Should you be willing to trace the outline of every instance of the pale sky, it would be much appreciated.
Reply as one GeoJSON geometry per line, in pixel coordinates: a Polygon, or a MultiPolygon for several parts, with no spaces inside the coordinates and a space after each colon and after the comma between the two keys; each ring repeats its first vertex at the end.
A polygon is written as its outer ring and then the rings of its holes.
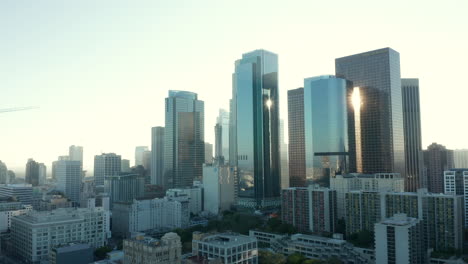
{"type": "Polygon", "coordinates": [[[205,129],[206,141],[214,143],[214,124],[219,108],[227,108],[231,95],[231,75],[234,69],[234,61],[246,52],[261,48],[277,53],[279,57],[279,81],[282,118],[287,116],[287,90],[303,86],[303,78],[326,74],[334,74],[334,58],[390,46],[400,53],[402,77],[420,78],[423,147],[436,141],[450,148],[468,148],[468,112],[467,108],[468,88],[466,76],[468,57],[468,0],[384,1],[309,1],[236,0],[154,1],[82,0],[78,1],[48,0],[2,0],[0,4],[0,108],[27,106],[40,106],[35,110],[0,114],[0,160],[23,175],[28,157],[47,164],[49,174],[51,163],[60,155],[67,155],[69,144],[84,146],[84,168],[92,171],[94,155],[104,152],[115,152],[133,163],[135,146],[150,145],[151,126],[164,126],[164,99],[170,89],[195,91],[205,103],[205,129]]]}

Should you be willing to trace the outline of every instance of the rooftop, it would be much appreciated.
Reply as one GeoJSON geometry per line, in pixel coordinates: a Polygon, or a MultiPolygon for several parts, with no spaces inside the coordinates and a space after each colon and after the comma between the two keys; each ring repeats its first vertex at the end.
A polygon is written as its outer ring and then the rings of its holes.
{"type": "Polygon", "coordinates": [[[82,250],[89,249],[92,247],[88,244],[78,244],[70,243],[70,244],[59,246],[53,249],[55,251],[58,253],[63,253],[77,251],[82,250]]]}
{"type": "Polygon", "coordinates": [[[222,234],[217,234],[208,236],[201,239],[201,242],[207,243],[213,245],[220,247],[231,247],[245,244],[247,243],[256,242],[256,238],[248,236],[235,233],[220,233],[222,234]]]}

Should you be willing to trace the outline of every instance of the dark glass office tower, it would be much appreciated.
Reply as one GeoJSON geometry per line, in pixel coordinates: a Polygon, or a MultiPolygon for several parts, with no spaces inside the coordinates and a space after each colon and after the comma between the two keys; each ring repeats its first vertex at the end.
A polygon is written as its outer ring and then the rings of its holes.
{"type": "Polygon", "coordinates": [[[165,121],[164,144],[164,188],[179,188],[193,186],[193,180],[201,180],[202,176],[202,168],[204,161],[204,102],[199,100],[196,93],[184,91],[175,91],[171,90],[168,97],[165,101],[165,121]]]}
{"type": "Polygon", "coordinates": [[[354,136],[354,129],[348,126],[348,95],[353,89],[351,82],[341,78],[328,75],[304,79],[304,118],[305,144],[306,178],[315,182],[328,185],[330,177],[340,174],[348,172],[349,156],[349,146],[348,133],[354,136]]]}
{"type": "Polygon", "coordinates": [[[423,151],[423,156],[427,179],[427,187],[429,192],[434,193],[444,193],[444,171],[454,168],[454,154],[453,150],[448,150],[445,146],[435,143],[433,143],[426,148],[428,149],[423,151]]]}
{"type": "Polygon", "coordinates": [[[336,76],[353,82],[353,87],[360,87],[352,90],[353,105],[349,110],[355,117],[356,157],[356,171],[364,173],[395,172],[405,175],[405,148],[403,128],[403,118],[399,53],[389,48],[377,50],[335,59],[336,76]]]}
{"type": "Polygon", "coordinates": [[[420,108],[419,85],[419,79],[401,79],[402,84],[403,114],[404,125],[405,147],[406,172],[405,185],[405,191],[414,192],[418,189],[424,187],[422,180],[423,174],[423,159],[422,154],[421,131],[420,108]]]}
{"type": "Polygon", "coordinates": [[[39,184],[39,163],[35,161],[32,159],[28,159],[28,161],[26,165],[25,182],[32,185],[33,186],[38,186],[39,184]]]}
{"type": "Polygon", "coordinates": [[[289,142],[288,146],[289,164],[290,187],[306,187],[305,151],[304,117],[304,89],[303,87],[291,90],[288,90],[288,128],[289,142]]]}
{"type": "Polygon", "coordinates": [[[164,186],[164,176],[163,178],[164,172],[164,127],[153,127],[151,131],[152,135],[151,159],[151,184],[155,184],[160,186],[164,186]]]}
{"type": "Polygon", "coordinates": [[[276,54],[263,50],[257,50],[242,55],[242,59],[235,62],[235,72],[233,76],[233,96],[231,106],[232,129],[235,132],[230,134],[234,156],[230,155],[230,162],[238,167],[239,187],[238,198],[239,206],[258,207],[278,206],[280,202],[280,164],[279,141],[279,109],[278,86],[278,58],[276,54]]]}

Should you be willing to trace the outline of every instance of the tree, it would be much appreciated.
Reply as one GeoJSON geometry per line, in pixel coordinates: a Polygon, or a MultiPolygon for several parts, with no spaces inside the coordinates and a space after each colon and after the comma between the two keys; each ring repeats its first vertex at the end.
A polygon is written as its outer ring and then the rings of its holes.
{"type": "Polygon", "coordinates": [[[111,248],[107,246],[102,246],[104,247],[97,248],[94,253],[95,257],[99,260],[104,260],[107,254],[108,253],[112,251],[112,248],[111,248]]]}
{"type": "Polygon", "coordinates": [[[271,251],[260,250],[259,253],[259,264],[286,264],[286,259],[282,254],[270,252],[271,251]]]}
{"type": "Polygon", "coordinates": [[[373,232],[366,230],[362,230],[362,231],[350,235],[348,240],[354,245],[358,247],[371,248],[373,248],[374,244],[374,236],[373,232]]]}
{"type": "Polygon", "coordinates": [[[287,264],[302,264],[302,262],[306,260],[306,259],[303,255],[298,253],[294,253],[294,254],[288,256],[287,260],[287,264]]]}

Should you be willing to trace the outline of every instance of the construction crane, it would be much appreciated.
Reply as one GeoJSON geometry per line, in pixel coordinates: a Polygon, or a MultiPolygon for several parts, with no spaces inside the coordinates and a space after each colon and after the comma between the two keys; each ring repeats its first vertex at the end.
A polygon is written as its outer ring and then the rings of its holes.
{"type": "Polygon", "coordinates": [[[27,107],[22,107],[8,108],[0,109],[0,114],[2,113],[18,111],[29,110],[36,109],[40,107],[34,106],[29,106],[27,107]]]}

